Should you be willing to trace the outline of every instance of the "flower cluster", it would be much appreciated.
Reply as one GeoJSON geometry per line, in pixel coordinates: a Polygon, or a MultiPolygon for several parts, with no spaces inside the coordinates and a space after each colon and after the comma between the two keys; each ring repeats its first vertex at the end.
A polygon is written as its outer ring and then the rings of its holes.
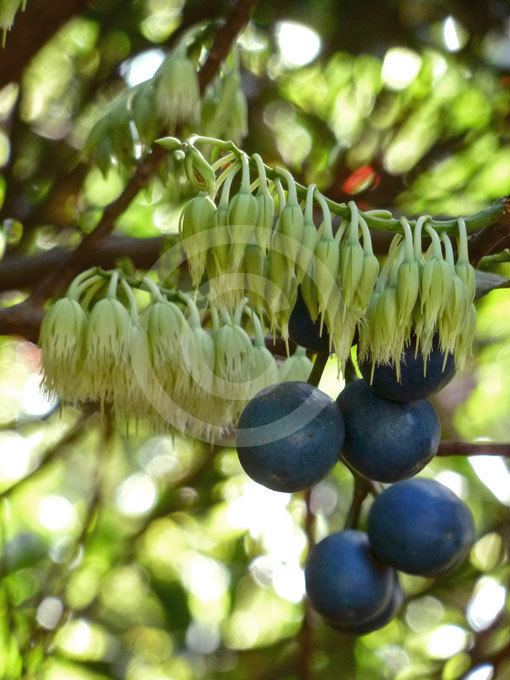
{"type": "Polygon", "coordinates": [[[230,312],[245,296],[261,318],[266,318],[273,333],[288,339],[288,324],[299,286],[312,320],[320,319],[321,328],[329,334],[331,351],[335,352],[341,366],[346,362],[357,330],[360,357],[376,363],[398,363],[405,348],[416,335],[416,348],[427,358],[437,334],[442,351],[455,355],[457,365],[461,367],[470,351],[475,327],[474,297],[475,293],[474,269],[469,263],[465,222],[459,217],[456,260],[449,236],[435,232],[429,217],[420,217],[413,225],[403,217],[399,222],[402,233],[396,234],[382,270],[373,250],[367,218],[389,217],[385,211],[360,212],[354,202],[339,206],[328,201],[313,184],[299,193],[292,175],[284,170],[271,171],[273,179],[268,181],[266,168],[257,153],[250,157],[235,148],[211,166],[192,144],[184,145],[190,167],[190,178],[200,192],[185,205],[180,222],[181,240],[195,288],[206,283],[211,305],[230,312]],[[333,225],[331,207],[342,208],[340,224],[333,225]],[[431,243],[424,253],[423,237],[429,238],[431,243]]]}
{"type": "Polygon", "coordinates": [[[246,402],[262,388],[282,380],[308,380],[312,365],[302,348],[283,361],[278,361],[266,347],[262,322],[256,313],[242,300],[231,315],[224,309],[220,314],[215,307],[198,307],[194,299],[182,292],[161,289],[147,276],[141,281],[130,280],[116,271],[106,273],[93,268],[73,280],[66,296],[56,301],[44,317],[39,341],[46,389],[70,403],[97,401],[111,408],[119,418],[148,419],[159,429],[170,427],[213,441],[232,428],[246,402]]]}

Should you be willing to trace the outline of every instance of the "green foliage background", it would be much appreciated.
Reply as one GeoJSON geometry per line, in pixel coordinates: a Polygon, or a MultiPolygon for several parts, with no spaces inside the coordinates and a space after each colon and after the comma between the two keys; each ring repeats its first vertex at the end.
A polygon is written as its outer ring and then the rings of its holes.
{"type": "MultiPolygon", "coordinates": [[[[302,564],[306,550],[303,497],[266,492],[244,476],[234,451],[149,432],[111,432],[98,416],[68,407],[55,411],[40,395],[37,347],[20,339],[0,339],[0,504],[3,548],[0,565],[0,678],[160,680],[298,678],[299,632],[302,621],[302,564]]],[[[510,24],[505,0],[480,1],[280,2],[261,1],[241,43],[243,86],[249,104],[249,133],[243,147],[261,153],[268,163],[286,165],[302,182],[314,181],[335,200],[355,199],[364,207],[387,207],[400,213],[468,214],[510,191],[510,24]],[[290,28],[286,20],[310,27],[321,42],[318,57],[301,67],[288,63],[290,28]],[[388,51],[396,48],[397,68],[390,69],[388,51]]],[[[9,255],[42,253],[55,246],[71,246],[98,221],[102,208],[119,194],[129,173],[115,168],[104,177],[86,162],[81,152],[88,130],[139,67],[169,47],[181,23],[226,15],[226,2],[146,0],[123,2],[100,0],[67,24],[38,54],[24,74],[20,91],[12,84],[0,91],[0,199],[3,217],[16,216],[24,225],[23,235],[9,255]]],[[[398,619],[379,632],[360,638],[338,635],[314,620],[313,677],[318,679],[401,680],[509,677],[510,619],[507,613],[510,473],[503,459],[453,457],[436,460],[421,474],[435,477],[458,492],[474,512],[479,539],[468,563],[451,577],[434,581],[404,577],[407,600],[398,619]],[[469,669],[482,666],[481,675],[468,675],[469,669]]],[[[510,441],[510,299],[505,290],[492,292],[480,302],[476,352],[467,369],[436,400],[446,438],[510,441]]],[[[141,239],[175,232],[183,188],[156,179],[119,220],[117,232],[141,239]]],[[[352,481],[346,469],[337,465],[333,475],[313,490],[312,503],[319,537],[340,527],[350,502],[352,481]]],[[[331,362],[320,386],[334,397],[341,387],[331,362]]],[[[25,293],[4,294],[3,305],[20,299],[25,293]]],[[[508,264],[495,270],[508,275],[508,264]]]]}

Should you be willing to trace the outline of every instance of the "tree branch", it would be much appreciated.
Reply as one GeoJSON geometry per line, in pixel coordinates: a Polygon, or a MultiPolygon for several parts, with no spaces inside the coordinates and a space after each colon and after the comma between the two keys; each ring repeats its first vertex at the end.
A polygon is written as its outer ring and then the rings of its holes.
{"type": "Polygon", "coordinates": [[[497,443],[485,441],[479,442],[468,442],[453,440],[446,440],[441,442],[436,456],[463,456],[482,455],[510,457],[510,443],[497,443]]]}

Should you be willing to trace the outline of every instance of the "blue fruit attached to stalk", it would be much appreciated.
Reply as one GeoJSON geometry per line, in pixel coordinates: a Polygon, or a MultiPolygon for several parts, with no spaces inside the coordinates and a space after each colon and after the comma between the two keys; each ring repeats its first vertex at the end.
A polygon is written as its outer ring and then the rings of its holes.
{"type": "Polygon", "coordinates": [[[337,403],[344,417],[345,427],[345,440],[342,458],[347,465],[366,478],[383,482],[395,482],[415,475],[427,464],[436,453],[440,439],[440,424],[436,413],[431,403],[426,400],[403,403],[394,402],[377,396],[364,380],[357,380],[347,385],[337,399],[337,403]]]}
{"type": "Polygon", "coordinates": [[[325,618],[328,623],[338,629],[354,631],[358,627],[374,622],[379,617],[384,617],[394,605],[395,590],[398,579],[394,569],[378,560],[371,551],[367,533],[353,530],[346,530],[328,536],[315,545],[310,554],[305,569],[305,578],[307,595],[314,609],[325,618]]]}
{"type": "Polygon", "coordinates": [[[378,396],[388,399],[401,402],[413,401],[426,398],[439,391],[451,381],[456,371],[455,361],[451,354],[446,355],[440,350],[437,335],[434,340],[431,352],[426,361],[420,352],[416,353],[416,339],[406,346],[400,364],[400,381],[397,377],[397,372],[394,364],[377,364],[373,366],[372,362],[363,361],[358,364],[364,379],[378,396]]]}
{"type": "Polygon", "coordinates": [[[473,543],[475,535],[474,524],[470,510],[452,491],[434,480],[418,478],[399,482],[384,490],[375,500],[370,510],[368,521],[368,532],[371,544],[376,555],[382,560],[402,571],[411,574],[431,577],[447,573],[459,566],[466,557],[473,543]]]}
{"type": "Polygon", "coordinates": [[[253,480],[275,491],[293,492],[305,489],[315,484],[327,475],[338,459],[344,440],[344,427],[343,418],[334,401],[317,388],[305,382],[291,381],[273,385],[260,391],[244,408],[239,421],[236,439],[237,450],[242,467],[253,480]]]}

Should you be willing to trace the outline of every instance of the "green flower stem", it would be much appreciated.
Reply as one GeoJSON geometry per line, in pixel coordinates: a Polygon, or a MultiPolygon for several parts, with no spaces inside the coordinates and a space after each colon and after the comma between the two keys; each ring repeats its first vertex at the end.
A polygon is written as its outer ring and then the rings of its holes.
{"type": "Polygon", "coordinates": [[[98,279],[92,286],[88,287],[85,295],[81,303],[82,307],[87,312],[91,302],[95,295],[103,288],[104,282],[104,278],[101,277],[99,281],[98,279]]]}
{"type": "Polygon", "coordinates": [[[84,282],[90,277],[94,276],[97,272],[97,268],[94,267],[84,271],[77,276],[75,278],[70,285],[67,292],[67,297],[74,299],[78,299],[79,295],[79,290],[83,282],[84,282]]]}
{"type": "MultiPolygon", "coordinates": [[[[371,237],[369,229],[365,218],[363,215],[359,214],[358,218],[363,238],[363,249],[365,255],[373,255],[373,250],[371,237]]],[[[412,245],[412,235],[411,237],[411,247],[412,245]]]]}
{"type": "Polygon", "coordinates": [[[415,226],[414,237],[414,247],[415,259],[419,262],[423,261],[422,244],[422,228],[425,223],[429,218],[429,216],[421,216],[417,221],[415,226]]]}
{"type": "Polygon", "coordinates": [[[275,186],[278,197],[278,208],[279,214],[280,216],[286,204],[286,199],[284,191],[280,181],[277,177],[275,180],[275,186]]]}
{"type": "Polygon", "coordinates": [[[143,277],[143,284],[145,288],[149,291],[154,301],[160,302],[163,301],[163,296],[158,286],[152,281],[147,277],[143,277]]]}
{"type": "Polygon", "coordinates": [[[411,229],[409,223],[405,217],[402,217],[400,221],[402,225],[404,231],[405,237],[405,250],[406,258],[409,262],[414,260],[413,243],[413,237],[411,229]]]}
{"type": "Polygon", "coordinates": [[[223,182],[223,186],[219,204],[218,207],[225,209],[227,210],[230,196],[230,191],[232,183],[241,166],[238,162],[231,167],[226,169],[218,179],[217,184],[217,192],[223,182]]]}
{"type": "Polygon", "coordinates": [[[425,227],[427,232],[430,236],[432,241],[432,247],[434,255],[440,261],[442,258],[441,242],[437,233],[429,224],[425,227]]]}
{"type": "Polygon", "coordinates": [[[278,169],[278,173],[286,180],[288,193],[287,194],[287,203],[293,205],[297,205],[297,192],[296,183],[292,175],[288,170],[284,169],[278,169]]]}
{"type": "MultiPolygon", "coordinates": [[[[510,215],[510,199],[506,197],[499,199],[492,204],[469,216],[464,217],[467,233],[471,233],[484,228],[510,215]]],[[[392,217],[385,217],[371,211],[359,212],[365,219],[370,229],[402,232],[403,228],[400,220],[392,217]]],[[[232,153],[240,159],[243,153],[233,142],[197,135],[191,138],[195,141],[209,143],[221,149],[232,153]]],[[[455,232],[458,228],[458,217],[447,219],[430,219],[430,225],[438,231],[455,232]]],[[[344,203],[338,203],[330,199],[324,198],[332,213],[345,218],[350,218],[351,212],[348,206],[344,203]]],[[[268,179],[275,179],[282,176],[282,171],[263,164],[268,179]]],[[[307,188],[296,182],[296,189],[298,197],[306,200],[307,188]]],[[[250,160],[256,170],[258,164],[253,157],[250,160]]],[[[411,226],[416,225],[416,220],[408,219],[411,226]]]]}
{"type": "Polygon", "coordinates": [[[441,239],[444,245],[445,251],[445,258],[451,268],[455,269],[454,255],[452,245],[449,236],[443,232],[441,239]]]}
{"type": "Polygon", "coordinates": [[[120,283],[125,293],[129,303],[130,309],[130,316],[133,323],[138,322],[138,310],[135,297],[130,286],[124,278],[122,278],[120,283]]]}
{"type": "Polygon", "coordinates": [[[317,186],[316,184],[310,184],[308,187],[307,192],[305,206],[304,218],[306,222],[310,224],[314,224],[313,205],[314,197],[317,186]]]}
{"type": "Polygon", "coordinates": [[[260,194],[269,194],[267,182],[267,178],[263,161],[259,154],[253,154],[252,160],[254,160],[257,167],[259,184],[258,186],[260,194]]]}
{"type": "Polygon", "coordinates": [[[112,273],[109,284],[106,297],[109,299],[116,299],[116,293],[119,280],[119,272],[115,270],[112,273]]]}
{"type": "Polygon", "coordinates": [[[458,229],[458,261],[463,262],[469,262],[468,248],[467,237],[467,227],[465,219],[460,216],[457,221],[458,229]]]}
{"type": "Polygon", "coordinates": [[[348,240],[354,242],[358,241],[359,215],[359,211],[357,206],[354,201],[349,201],[348,206],[350,213],[350,219],[348,231],[348,240]]]}
{"type": "Polygon", "coordinates": [[[328,202],[322,194],[318,191],[316,191],[315,194],[316,199],[320,206],[323,213],[322,234],[324,238],[333,240],[332,221],[331,217],[331,213],[328,202]]]}

